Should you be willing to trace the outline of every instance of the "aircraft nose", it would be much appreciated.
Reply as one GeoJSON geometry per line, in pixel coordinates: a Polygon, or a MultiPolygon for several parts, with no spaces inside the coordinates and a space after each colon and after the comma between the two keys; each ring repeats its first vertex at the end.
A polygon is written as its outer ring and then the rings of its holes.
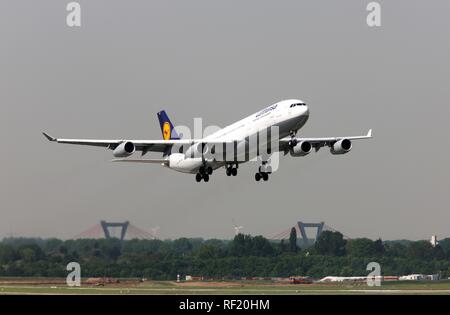
{"type": "Polygon", "coordinates": [[[305,105],[304,107],[304,111],[303,115],[309,116],[309,110],[308,106],[305,105]]]}

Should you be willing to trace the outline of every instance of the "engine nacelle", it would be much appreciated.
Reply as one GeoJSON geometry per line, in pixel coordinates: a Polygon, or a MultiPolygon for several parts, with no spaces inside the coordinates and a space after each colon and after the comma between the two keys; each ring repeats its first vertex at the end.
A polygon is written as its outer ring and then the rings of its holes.
{"type": "Polygon", "coordinates": [[[290,155],[295,157],[304,156],[308,154],[312,151],[312,146],[310,142],[306,141],[302,141],[298,143],[294,147],[290,148],[290,155]]]}
{"type": "Polygon", "coordinates": [[[135,152],[135,146],[132,142],[126,141],[128,142],[123,142],[116,147],[113,152],[114,157],[127,157],[131,155],[135,152]]]}
{"type": "Polygon", "coordinates": [[[330,149],[330,152],[335,155],[348,153],[351,149],[352,148],[352,144],[350,140],[348,139],[341,139],[333,144],[330,149]]]}
{"type": "Polygon", "coordinates": [[[170,168],[180,172],[187,173],[195,173],[203,164],[202,158],[193,158],[187,157],[183,154],[179,153],[174,153],[169,156],[169,166],[170,168]]]}

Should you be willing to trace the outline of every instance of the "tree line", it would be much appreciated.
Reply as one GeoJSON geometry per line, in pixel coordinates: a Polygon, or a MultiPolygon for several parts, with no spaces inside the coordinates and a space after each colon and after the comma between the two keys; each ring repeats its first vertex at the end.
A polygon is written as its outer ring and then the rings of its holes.
{"type": "Polygon", "coordinates": [[[83,277],[102,277],[145,278],[159,280],[174,280],[179,275],[197,275],[209,278],[272,277],[307,276],[318,278],[330,275],[343,276],[356,276],[367,275],[366,267],[368,263],[374,261],[380,263],[382,275],[402,275],[414,273],[439,274],[444,278],[450,277],[450,238],[444,239],[435,248],[427,241],[386,241],[363,238],[346,240],[340,232],[324,231],[312,247],[300,248],[297,244],[297,238],[294,229],[289,239],[278,242],[270,241],[264,237],[239,234],[232,240],[227,240],[192,238],[181,238],[174,240],[126,240],[121,242],[117,239],[86,239],[70,240],[48,239],[6,238],[0,242],[0,277],[63,277],[67,276],[66,265],[70,262],[75,261],[80,263],[83,277]]]}

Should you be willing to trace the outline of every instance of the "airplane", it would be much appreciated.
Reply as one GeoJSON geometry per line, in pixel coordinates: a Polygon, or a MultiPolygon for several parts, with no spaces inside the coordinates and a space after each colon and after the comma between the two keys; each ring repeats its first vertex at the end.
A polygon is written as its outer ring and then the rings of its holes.
{"type": "Polygon", "coordinates": [[[126,139],[110,140],[84,139],[65,139],[55,138],[43,132],[44,136],[51,142],[102,147],[113,150],[114,162],[149,163],[159,164],[173,170],[184,173],[195,174],[196,182],[208,182],[212,173],[219,168],[224,167],[228,176],[236,176],[239,165],[249,161],[251,156],[247,153],[243,158],[237,158],[237,153],[231,156],[225,154],[221,160],[214,156],[215,148],[232,144],[235,148],[243,143],[245,148],[255,153],[260,165],[255,175],[255,181],[267,181],[272,171],[270,163],[255,146],[264,143],[269,143],[267,139],[249,142],[250,138],[273,127],[277,127],[278,131],[270,141],[279,144],[272,150],[296,157],[306,156],[311,153],[313,148],[317,152],[321,147],[328,146],[332,155],[347,154],[352,148],[352,141],[372,138],[372,128],[366,135],[345,137],[303,138],[295,135],[304,126],[309,117],[309,109],[304,101],[297,99],[289,99],[280,101],[228,126],[200,139],[181,139],[164,109],[157,113],[163,138],[162,140],[130,140],[126,139]],[[158,152],[163,153],[162,159],[134,159],[128,158],[139,150],[142,156],[149,152],[158,152]]]}

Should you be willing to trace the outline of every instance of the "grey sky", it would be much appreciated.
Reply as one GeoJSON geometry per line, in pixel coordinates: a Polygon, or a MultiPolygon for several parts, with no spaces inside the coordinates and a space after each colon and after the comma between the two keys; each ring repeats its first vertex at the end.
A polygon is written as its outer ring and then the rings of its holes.
{"type": "Polygon", "coordinates": [[[82,28],[74,29],[65,26],[67,1],[13,1],[0,2],[0,136],[2,151],[0,155],[0,236],[13,235],[71,237],[102,220],[127,220],[144,229],[160,225],[160,236],[164,238],[191,236],[230,238],[234,233],[232,217],[247,233],[269,235],[285,230],[297,221],[323,221],[351,237],[421,239],[437,233],[438,237],[449,236],[449,157],[450,42],[450,1],[382,1],[382,26],[376,30],[366,25],[366,1],[140,1],[82,0],[82,28]],[[223,170],[218,170],[208,184],[196,184],[193,177],[150,165],[110,164],[111,152],[103,149],[51,144],[39,133],[45,130],[57,137],[116,138],[161,138],[156,112],[164,107],[175,124],[193,125],[193,117],[202,117],[205,124],[225,125],[284,98],[302,98],[309,106],[312,115],[299,135],[308,136],[358,135],[374,129],[374,140],[355,142],[351,154],[333,157],[326,148],[305,158],[282,158],[280,170],[266,183],[256,183],[253,178],[256,167],[253,163],[241,167],[237,178],[226,177],[223,170]]]}

